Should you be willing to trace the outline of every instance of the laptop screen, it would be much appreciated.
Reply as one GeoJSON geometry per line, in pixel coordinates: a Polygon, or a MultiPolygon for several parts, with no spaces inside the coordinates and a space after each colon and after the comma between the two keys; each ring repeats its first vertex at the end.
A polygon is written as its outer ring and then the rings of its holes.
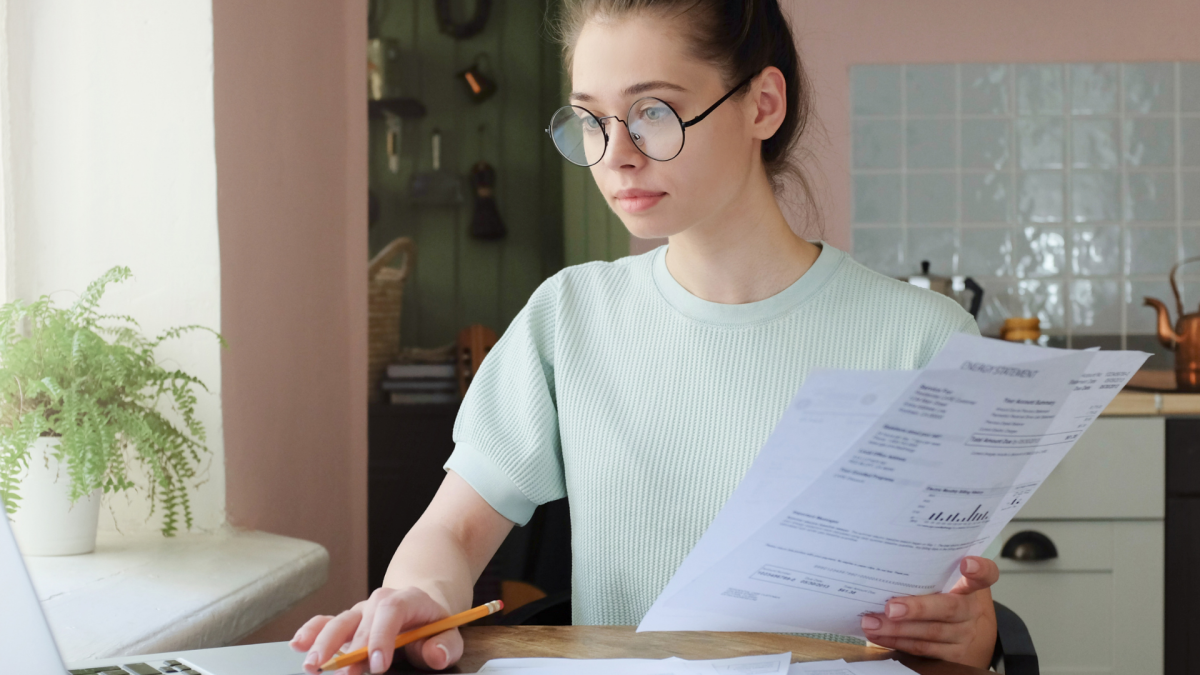
{"type": "Polygon", "coordinates": [[[5,672],[54,674],[67,672],[60,655],[12,532],[6,511],[0,502],[0,654],[4,655],[5,672]]]}

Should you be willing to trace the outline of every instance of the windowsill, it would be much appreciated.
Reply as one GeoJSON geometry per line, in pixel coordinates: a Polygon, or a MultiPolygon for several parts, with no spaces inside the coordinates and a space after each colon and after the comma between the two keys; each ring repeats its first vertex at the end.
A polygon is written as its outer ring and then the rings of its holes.
{"type": "Polygon", "coordinates": [[[126,535],[101,532],[94,554],[62,557],[26,557],[26,563],[65,662],[85,659],[232,645],[326,583],[329,553],[317,543],[255,531],[237,531],[232,528],[212,534],[182,534],[170,539],[154,534],[126,535]]]}

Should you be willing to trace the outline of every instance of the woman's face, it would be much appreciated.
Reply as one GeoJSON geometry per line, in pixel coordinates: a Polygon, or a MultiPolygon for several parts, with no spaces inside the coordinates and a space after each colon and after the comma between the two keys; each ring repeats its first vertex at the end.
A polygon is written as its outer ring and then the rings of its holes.
{"type": "MultiPolygon", "coordinates": [[[[604,198],[634,236],[648,238],[672,236],[690,228],[726,222],[742,210],[737,200],[749,193],[744,188],[756,167],[761,173],[760,143],[752,136],[756,107],[751,96],[734,97],[724,102],[704,120],[686,129],[683,150],[671,161],[656,161],[638,151],[621,121],[605,120],[609,142],[602,160],[590,168],[604,198]]],[[[571,104],[584,107],[598,117],[615,116],[625,120],[632,102],[650,95],[667,102],[686,123],[728,93],[716,67],[689,56],[682,35],[667,20],[642,14],[616,21],[588,21],[578,37],[573,55],[571,104]]]]}

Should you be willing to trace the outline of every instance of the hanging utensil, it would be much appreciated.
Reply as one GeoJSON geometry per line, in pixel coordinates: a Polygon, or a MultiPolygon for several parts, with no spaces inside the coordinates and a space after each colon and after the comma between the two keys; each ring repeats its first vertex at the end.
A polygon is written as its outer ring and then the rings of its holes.
{"type": "Polygon", "coordinates": [[[415,173],[410,182],[410,196],[414,204],[430,206],[450,206],[464,203],[464,198],[461,178],[453,172],[441,168],[441,131],[435,128],[431,134],[432,171],[415,173]]]}
{"type": "Polygon", "coordinates": [[[471,236],[480,239],[498,239],[506,236],[506,229],[498,210],[494,192],[496,177],[495,170],[490,164],[481,160],[472,167],[470,174],[470,181],[473,188],[475,200],[470,230],[471,236]]]}
{"type": "Polygon", "coordinates": [[[496,92],[497,86],[493,79],[487,76],[483,67],[483,62],[490,62],[486,53],[480,53],[475,58],[474,62],[466,69],[458,73],[458,79],[464,83],[468,96],[476,103],[480,103],[486,100],[496,92]]]}

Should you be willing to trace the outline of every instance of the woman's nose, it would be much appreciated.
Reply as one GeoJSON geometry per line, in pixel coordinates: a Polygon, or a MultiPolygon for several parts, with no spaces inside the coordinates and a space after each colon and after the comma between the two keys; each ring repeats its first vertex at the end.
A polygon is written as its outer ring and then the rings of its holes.
{"type": "Polygon", "coordinates": [[[609,121],[609,145],[605,160],[611,168],[640,165],[646,158],[637,147],[624,123],[614,118],[609,121]]]}

